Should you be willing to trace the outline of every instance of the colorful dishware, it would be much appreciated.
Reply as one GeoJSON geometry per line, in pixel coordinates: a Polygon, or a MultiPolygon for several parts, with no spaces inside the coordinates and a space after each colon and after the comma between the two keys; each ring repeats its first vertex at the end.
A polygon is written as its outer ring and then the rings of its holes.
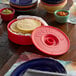
{"type": "Polygon", "coordinates": [[[16,68],[11,75],[12,76],[23,76],[24,72],[26,72],[27,69],[31,69],[44,71],[55,72],[66,74],[67,73],[65,68],[64,68],[62,64],[61,64],[57,61],[54,59],[42,58],[38,58],[40,59],[34,59],[27,62],[25,62],[16,68]],[[44,63],[45,63],[45,64],[44,65],[44,63]]]}
{"type": "Polygon", "coordinates": [[[56,21],[59,23],[66,23],[68,19],[69,15],[69,11],[67,10],[56,10],[54,13],[56,21]],[[59,12],[61,12],[63,14],[65,15],[61,15],[63,16],[56,14],[59,12]],[[67,15],[64,14],[67,13],[67,15]]]}
{"type": "Polygon", "coordinates": [[[25,1],[21,0],[10,0],[10,6],[16,10],[18,12],[25,12],[35,9],[37,6],[37,2],[39,1],[35,0],[23,0],[25,1]]]}
{"type": "Polygon", "coordinates": [[[61,2],[55,4],[53,3],[48,3],[43,0],[41,0],[41,2],[42,6],[46,9],[48,13],[54,13],[54,11],[61,9],[67,4],[67,0],[65,0],[61,2]]]}
{"type": "Polygon", "coordinates": [[[12,8],[2,8],[4,9],[0,9],[0,13],[1,17],[4,21],[9,21],[13,19],[15,12],[16,11],[12,8]],[[13,12],[9,14],[5,14],[1,12],[7,9],[12,11],[13,12]]]}
{"type": "Polygon", "coordinates": [[[35,9],[37,7],[37,3],[37,2],[30,5],[25,6],[17,5],[10,3],[11,4],[9,5],[17,11],[22,12],[27,12],[27,11],[35,9]]]}

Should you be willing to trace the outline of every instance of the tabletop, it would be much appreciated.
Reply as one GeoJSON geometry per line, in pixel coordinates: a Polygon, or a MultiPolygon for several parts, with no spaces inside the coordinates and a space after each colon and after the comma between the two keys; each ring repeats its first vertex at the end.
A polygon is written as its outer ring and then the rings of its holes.
{"type": "MultiPolygon", "coordinates": [[[[67,53],[63,54],[65,55],[57,56],[53,56],[47,55],[39,51],[38,50],[34,45],[23,46],[15,44],[8,39],[7,26],[8,22],[1,21],[3,22],[0,24],[0,76],[3,76],[5,72],[7,72],[11,66],[15,63],[18,58],[22,53],[28,51],[26,52],[30,52],[37,53],[37,54],[49,57],[53,57],[53,58],[62,60],[71,61],[76,61],[76,25],[70,24],[71,23],[60,24],[56,22],[53,14],[47,13],[47,11],[43,8],[41,7],[41,3],[33,12],[20,13],[16,13],[14,18],[15,18],[19,15],[23,14],[28,15],[32,15],[41,17],[50,25],[56,27],[60,29],[69,37],[70,41],[70,48],[67,53]]],[[[72,4],[72,0],[68,0],[68,2],[64,9],[67,9],[68,10],[72,4]]],[[[5,7],[9,7],[9,5],[1,4],[0,5],[0,9],[5,7]]]]}

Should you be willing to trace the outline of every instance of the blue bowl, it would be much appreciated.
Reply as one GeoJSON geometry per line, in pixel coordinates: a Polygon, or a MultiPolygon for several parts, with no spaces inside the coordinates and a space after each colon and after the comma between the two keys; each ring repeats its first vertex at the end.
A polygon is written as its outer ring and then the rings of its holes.
{"type": "Polygon", "coordinates": [[[64,1],[65,0],[41,0],[44,2],[50,4],[58,4],[64,1]]]}
{"type": "Polygon", "coordinates": [[[15,69],[11,75],[12,76],[23,76],[24,72],[26,72],[26,70],[30,68],[31,69],[39,70],[44,71],[55,72],[62,73],[66,74],[66,70],[65,69],[62,65],[63,64],[61,64],[57,61],[53,59],[44,58],[41,58],[37,59],[31,60],[22,64],[15,69]]]}
{"type": "Polygon", "coordinates": [[[30,5],[38,1],[39,0],[10,0],[10,4],[11,3],[22,6],[29,5],[30,5]]]}

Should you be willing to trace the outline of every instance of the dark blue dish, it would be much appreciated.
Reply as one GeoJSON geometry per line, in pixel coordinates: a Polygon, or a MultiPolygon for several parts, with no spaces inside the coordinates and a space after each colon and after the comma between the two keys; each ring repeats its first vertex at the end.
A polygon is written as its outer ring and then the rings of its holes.
{"type": "Polygon", "coordinates": [[[39,0],[10,0],[10,4],[11,3],[22,6],[29,5],[30,5],[38,1],[39,0]]]}
{"type": "Polygon", "coordinates": [[[41,0],[44,2],[50,4],[58,4],[63,2],[65,0],[41,0]]]}
{"type": "Polygon", "coordinates": [[[41,58],[37,59],[31,60],[22,64],[15,69],[11,75],[12,76],[23,76],[24,72],[26,72],[26,70],[30,68],[30,69],[34,69],[44,71],[55,72],[62,73],[66,74],[66,70],[65,69],[62,65],[63,64],[61,64],[57,61],[53,59],[44,58],[41,58]]]}

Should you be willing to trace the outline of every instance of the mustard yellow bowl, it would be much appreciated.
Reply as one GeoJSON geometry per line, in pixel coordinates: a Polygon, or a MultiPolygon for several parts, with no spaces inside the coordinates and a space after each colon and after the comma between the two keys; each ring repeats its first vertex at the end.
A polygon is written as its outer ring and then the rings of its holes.
{"type": "Polygon", "coordinates": [[[63,0],[62,2],[55,4],[47,4],[49,3],[42,1],[44,0],[41,0],[41,2],[42,6],[46,9],[48,13],[54,13],[54,11],[61,9],[67,4],[67,0],[63,0]]]}

